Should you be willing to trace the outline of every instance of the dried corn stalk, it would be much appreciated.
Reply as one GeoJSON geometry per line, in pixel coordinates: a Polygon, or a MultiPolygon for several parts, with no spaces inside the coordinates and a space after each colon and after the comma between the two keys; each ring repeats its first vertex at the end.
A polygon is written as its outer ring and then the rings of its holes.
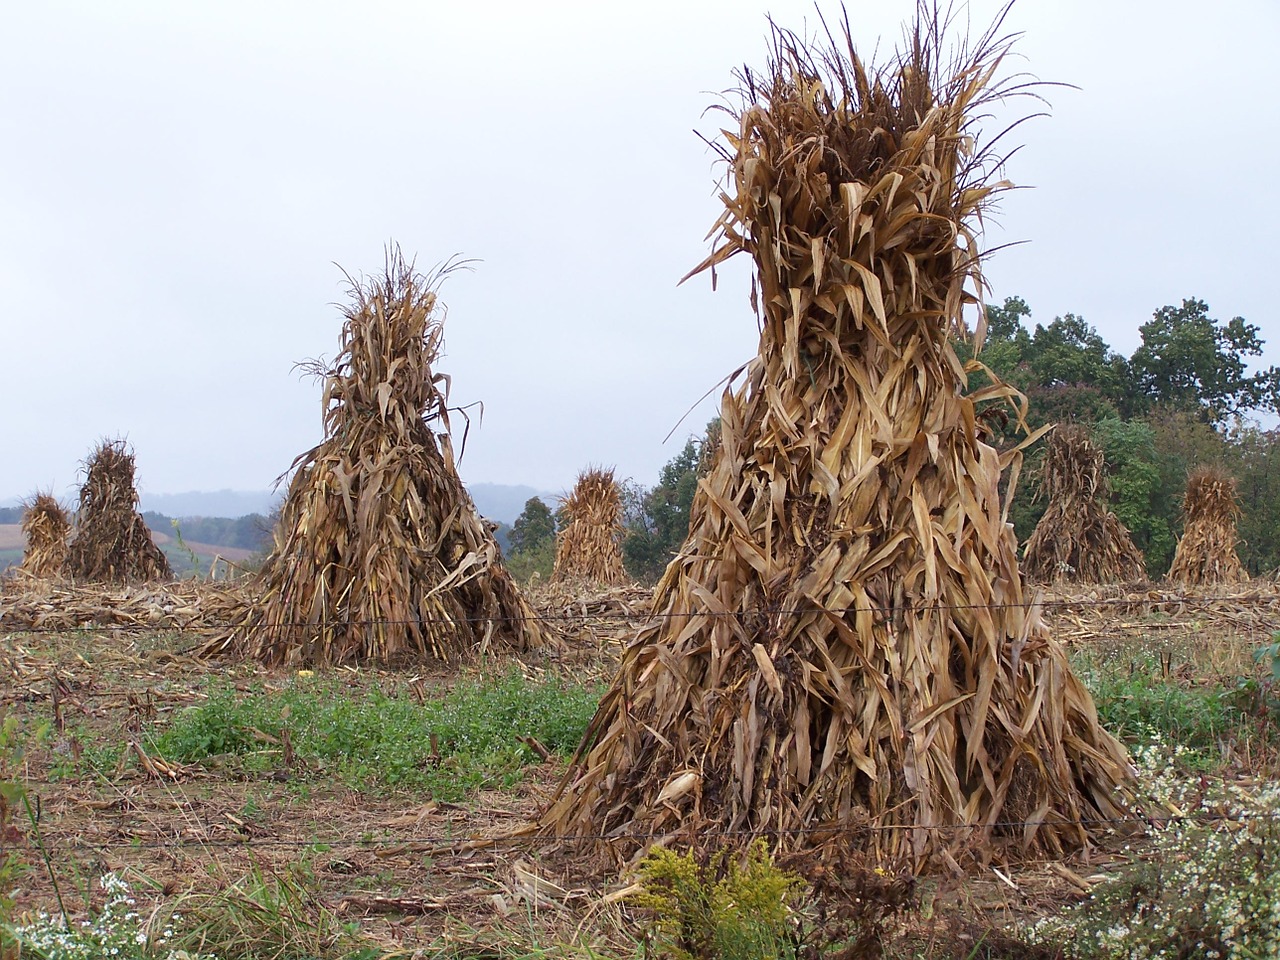
{"type": "Polygon", "coordinates": [[[447,376],[433,369],[442,346],[444,308],[436,294],[446,269],[423,277],[397,253],[389,256],[385,277],[352,285],[352,303],[345,308],[340,353],[325,374],[323,443],[299,456],[275,532],[275,543],[256,584],[257,597],[234,630],[205,647],[210,654],[232,649],[267,662],[322,664],[371,661],[384,663],[428,658],[450,661],[487,652],[520,651],[556,642],[535,619],[503,565],[490,528],[480,518],[456,471],[447,410],[447,376]]]}
{"type": "Polygon", "coordinates": [[[1022,569],[1026,576],[1040,582],[1109,583],[1138,581],[1145,577],[1145,560],[1127,530],[1107,505],[1109,491],[1102,452],[1092,441],[1086,428],[1075,424],[1060,426],[1049,436],[1042,461],[1039,496],[1047,497],[1048,506],[1027,544],[1022,569]]]}
{"type": "Polygon", "coordinates": [[[1237,481],[1219,468],[1201,467],[1190,474],[1183,501],[1184,531],[1176,549],[1173,562],[1167,576],[1168,581],[1190,585],[1245,582],[1249,578],[1235,550],[1238,541],[1236,521],[1239,513],[1236,497],[1237,481]]]}
{"type": "Polygon", "coordinates": [[[562,529],[557,535],[553,577],[554,581],[575,580],[611,586],[621,584],[627,579],[623,566],[621,543],[623,533],[621,497],[612,469],[590,468],[580,473],[573,491],[561,504],[562,529]]]}
{"type": "Polygon", "coordinates": [[[20,569],[23,574],[42,579],[62,577],[66,572],[66,563],[68,551],[68,539],[71,529],[69,516],[60,503],[51,494],[39,493],[25,507],[22,518],[22,528],[25,539],[24,555],[20,569]]]}
{"type": "Polygon", "coordinates": [[[735,129],[724,132],[730,175],[715,249],[700,271],[743,251],[754,257],[762,340],[742,386],[723,395],[720,449],[694,500],[689,537],[656,588],[652,620],[630,644],[568,775],[539,820],[538,830],[577,854],[592,843],[605,863],[627,860],[655,842],[743,844],[760,834],[797,853],[852,843],[913,861],[1036,851],[1055,855],[1089,841],[1092,819],[1121,813],[1117,786],[1128,779],[1127,753],[1099,724],[1091,698],[1050,636],[1018,572],[1016,542],[998,489],[1006,467],[1013,490],[1020,452],[1001,455],[980,440],[974,401],[1022,398],[1002,384],[965,396],[966,374],[950,343],[977,277],[976,220],[999,186],[984,182],[992,158],[976,152],[972,119],[1002,90],[989,88],[1006,46],[987,37],[969,57],[944,74],[938,25],[918,25],[909,50],[878,70],[867,70],[844,30],[844,44],[811,54],[795,35],[775,30],[773,58],[766,73],[744,72],[735,129]]]}
{"type": "Polygon", "coordinates": [[[135,485],[135,456],[124,440],[101,441],[84,464],[85,480],[80,491],[75,534],[68,551],[68,571],[75,578],[91,581],[114,582],[172,580],[173,574],[167,558],[153,540],[150,531],[138,510],[138,496],[135,485]]]}

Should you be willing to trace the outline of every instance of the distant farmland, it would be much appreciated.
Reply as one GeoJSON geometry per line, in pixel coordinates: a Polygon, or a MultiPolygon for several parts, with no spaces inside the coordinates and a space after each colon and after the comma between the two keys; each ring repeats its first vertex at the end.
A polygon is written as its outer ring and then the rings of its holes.
{"type": "MultiPolygon", "coordinates": [[[[218,545],[183,540],[185,547],[205,564],[211,563],[215,557],[221,557],[234,563],[241,563],[253,556],[255,551],[244,548],[218,545]]],[[[20,562],[25,542],[20,524],[0,524],[0,569],[10,563],[20,562]]],[[[177,560],[175,567],[191,569],[192,564],[183,562],[184,552],[174,536],[153,530],[152,538],[170,557],[172,561],[177,560]]]]}

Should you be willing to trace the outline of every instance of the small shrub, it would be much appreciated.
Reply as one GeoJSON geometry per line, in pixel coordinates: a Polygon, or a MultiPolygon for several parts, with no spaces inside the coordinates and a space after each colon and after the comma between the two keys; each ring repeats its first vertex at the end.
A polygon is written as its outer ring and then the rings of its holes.
{"type": "Polygon", "coordinates": [[[1263,669],[1263,677],[1252,676],[1241,678],[1237,689],[1237,693],[1248,709],[1274,717],[1280,715],[1280,632],[1272,633],[1271,642],[1261,646],[1254,651],[1253,658],[1263,669]]]}
{"type": "Polygon", "coordinates": [[[678,960],[794,960],[801,937],[797,906],[803,884],[799,877],[776,867],[764,841],[759,839],[749,849],[744,863],[717,854],[706,867],[698,865],[691,853],[678,854],[664,848],[653,849],[640,864],[642,892],[635,897],[636,904],[653,914],[647,932],[647,944],[660,956],[678,960]]]}

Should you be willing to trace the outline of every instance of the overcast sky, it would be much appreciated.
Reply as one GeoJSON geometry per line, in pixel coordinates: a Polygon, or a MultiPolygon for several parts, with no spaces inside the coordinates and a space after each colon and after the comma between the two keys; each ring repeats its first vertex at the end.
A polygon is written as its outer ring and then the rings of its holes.
{"type": "MultiPolygon", "coordinates": [[[[706,254],[720,168],[693,130],[715,134],[716,116],[702,113],[739,63],[764,63],[767,13],[797,31],[816,20],[812,2],[750,0],[618,3],[308,3],[51,1],[6,4],[0,74],[0,325],[6,357],[0,498],[74,487],[79,462],[99,437],[126,436],[136,447],[140,484],[150,492],[265,488],[320,436],[319,386],[292,371],[294,362],[336,352],[345,282],[335,262],[353,273],[377,271],[390,239],[426,267],[459,253],[480,262],[446,281],[446,371],[456,404],[484,401],[460,468],[465,480],[565,489],[584,465],[605,464],[646,484],[716,410],[708,399],[676,429],[684,412],[755,351],[756,324],[749,310],[747,263],[678,287],[676,281],[706,254]]],[[[1081,88],[1051,90],[1052,116],[1025,124],[1006,175],[1031,189],[1007,194],[987,244],[1030,241],[997,254],[986,267],[995,300],[1021,294],[1041,323],[1068,311],[1083,315],[1120,352],[1133,352],[1139,327],[1158,306],[1200,296],[1222,320],[1240,314],[1261,327],[1271,362],[1280,362],[1273,274],[1280,198],[1277,174],[1280,4],[1239,0],[1019,0],[1006,23],[1022,37],[1017,68],[1081,88]]],[[[892,46],[915,6],[910,0],[849,3],[862,49],[892,46]]],[[[998,4],[974,0],[969,17],[984,27],[998,4]]]]}

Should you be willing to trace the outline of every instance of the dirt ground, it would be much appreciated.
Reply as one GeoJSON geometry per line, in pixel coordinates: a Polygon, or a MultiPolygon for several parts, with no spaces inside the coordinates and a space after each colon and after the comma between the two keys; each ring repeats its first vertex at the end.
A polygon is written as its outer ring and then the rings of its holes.
{"type": "MultiPolygon", "coordinates": [[[[29,870],[16,893],[18,910],[51,910],[55,903],[54,878],[79,908],[92,879],[110,870],[129,878],[140,896],[156,902],[196,889],[217,889],[256,867],[268,873],[304,868],[315,880],[325,904],[389,948],[411,952],[485,939],[486,932],[521,930],[526,937],[603,938],[619,950],[628,947],[626,908],[615,896],[627,879],[578,880],[572,858],[546,861],[530,837],[476,842],[517,831],[535,815],[565,771],[563,758],[530,767],[515,789],[482,791],[459,803],[441,803],[408,791],[352,790],[284,763],[251,779],[216,764],[173,766],[144,750],[140,731],[201,700],[211,671],[236,684],[284,685],[291,674],[249,663],[208,663],[183,652],[195,646],[199,634],[145,625],[75,631],[8,628],[0,617],[0,713],[32,726],[46,720],[53,726],[44,745],[30,747],[10,774],[25,780],[38,818],[38,832],[17,818],[29,870]],[[117,769],[105,775],[77,772],[72,761],[99,744],[131,745],[117,769]]],[[[1280,594],[1267,583],[1224,600],[1189,602],[1163,590],[1074,596],[1045,610],[1054,632],[1067,643],[1108,645],[1119,651],[1157,647],[1168,652],[1169,669],[1231,674],[1277,622],[1280,594]]],[[[930,937],[956,936],[956,916],[996,925],[1041,914],[1078,898],[1125,857],[1142,856],[1140,840],[1124,853],[1119,838],[1064,863],[1033,862],[920,878],[911,935],[925,943],[930,937]]],[[[560,599],[557,609],[582,609],[584,616],[572,633],[572,651],[553,668],[606,678],[628,633],[628,614],[611,618],[589,602],[560,599]]],[[[404,672],[344,670],[353,691],[373,683],[392,690],[409,680],[404,672]]],[[[476,669],[415,674],[414,683],[445,687],[476,669]]],[[[528,673],[549,669],[545,662],[527,661],[528,673]]]]}

